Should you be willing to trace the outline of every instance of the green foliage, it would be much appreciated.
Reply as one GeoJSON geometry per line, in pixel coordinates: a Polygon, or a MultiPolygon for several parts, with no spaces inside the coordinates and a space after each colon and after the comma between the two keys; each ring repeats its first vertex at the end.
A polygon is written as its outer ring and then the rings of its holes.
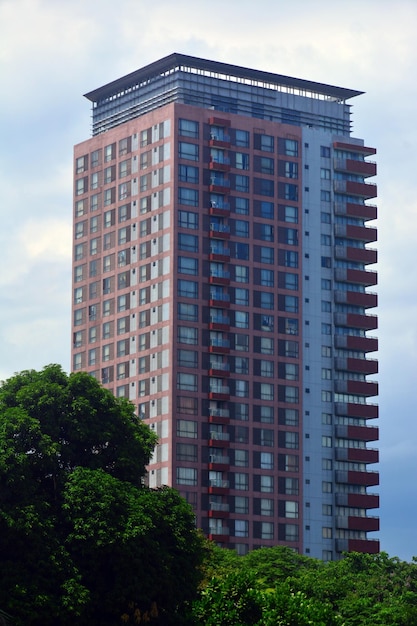
{"type": "Polygon", "coordinates": [[[257,549],[243,557],[231,556],[227,551],[213,550],[199,598],[193,605],[194,620],[198,625],[239,626],[388,626],[411,626],[417,624],[417,562],[406,563],[382,553],[378,555],[351,553],[340,561],[327,563],[299,555],[285,547],[257,549]]]}
{"type": "Polygon", "coordinates": [[[199,566],[204,553],[202,539],[195,529],[192,510],[173,489],[150,490],[142,485],[142,479],[156,441],[155,435],[135,416],[133,405],[112,395],[87,374],[79,373],[68,376],[57,366],[50,366],[39,372],[31,371],[23,372],[6,381],[0,389],[0,606],[14,617],[16,626],[26,623],[33,625],[65,624],[112,626],[118,623],[139,623],[149,619],[154,624],[181,624],[185,603],[193,599],[200,578],[199,566]]]}

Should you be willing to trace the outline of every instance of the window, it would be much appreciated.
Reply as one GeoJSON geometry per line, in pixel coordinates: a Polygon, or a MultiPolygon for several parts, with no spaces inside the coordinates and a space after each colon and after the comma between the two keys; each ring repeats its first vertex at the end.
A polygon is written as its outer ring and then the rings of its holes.
{"type": "Polygon", "coordinates": [[[249,463],[249,454],[248,450],[235,449],[235,453],[234,464],[237,467],[248,467],[249,463]]]}
{"type": "Polygon", "coordinates": [[[234,198],[235,206],[235,212],[236,214],[247,215],[249,214],[249,199],[247,198],[236,197],[234,198]]]}
{"type": "Polygon", "coordinates": [[[274,219],[274,205],[272,202],[266,201],[261,201],[259,207],[259,216],[268,219],[274,219]]]}
{"type": "Polygon", "coordinates": [[[330,148],[326,146],[320,146],[320,156],[326,158],[330,158],[330,148]]]}
{"type": "Polygon", "coordinates": [[[298,140],[286,139],[284,141],[284,154],[288,156],[297,157],[298,155],[298,140]]]}
{"type": "Polygon", "coordinates": [[[249,177],[245,175],[238,175],[238,173],[235,177],[235,190],[240,192],[249,193],[249,177]]]}
{"type": "Polygon", "coordinates": [[[249,326],[249,316],[248,312],[240,311],[236,311],[235,314],[235,326],[238,328],[248,328],[249,326]]]}
{"type": "Polygon", "coordinates": [[[332,447],[332,437],[328,436],[322,436],[322,447],[332,447]]]}
{"type": "Polygon", "coordinates": [[[234,269],[235,269],[235,281],[237,282],[248,283],[249,281],[249,268],[246,266],[236,265],[234,269]]]}
{"type": "Polygon", "coordinates": [[[321,279],[321,289],[324,290],[331,290],[331,280],[329,279],[321,279]]]}
{"type": "Polygon", "coordinates": [[[321,168],[320,171],[320,175],[321,179],[328,180],[330,180],[331,177],[330,172],[331,174],[330,169],[326,168],[321,168]]]}
{"type": "Polygon", "coordinates": [[[296,207],[279,205],[278,209],[279,211],[279,218],[281,221],[294,223],[298,223],[298,208],[296,207]]]}
{"type": "Polygon", "coordinates": [[[186,321],[198,321],[198,305],[194,304],[182,303],[178,303],[178,319],[186,321]]]}
{"type": "Polygon", "coordinates": [[[260,455],[260,468],[263,469],[273,469],[274,465],[274,457],[273,453],[269,452],[261,452],[260,455]]]}
{"type": "Polygon", "coordinates": [[[266,493],[273,493],[274,489],[274,480],[273,476],[261,475],[260,478],[260,491],[266,493]]]}
{"type": "Polygon", "coordinates": [[[261,429],[260,430],[260,445],[265,446],[272,447],[274,444],[274,431],[269,429],[265,429],[263,428],[261,429]]]}
{"type": "Polygon", "coordinates": [[[249,222],[242,220],[235,220],[235,235],[238,237],[243,237],[245,238],[249,237],[249,222]]]}
{"type": "Polygon", "coordinates": [[[298,177],[298,163],[294,162],[285,162],[285,167],[284,172],[285,172],[284,176],[288,178],[297,179],[298,177]]]}
{"type": "Polygon", "coordinates": [[[332,264],[331,257],[323,256],[321,258],[321,267],[324,268],[331,268],[332,264]]]}
{"type": "Polygon", "coordinates": [[[234,536],[239,537],[248,537],[248,533],[249,523],[247,520],[235,520],[235,532],[234,536]]]}
{"type": "Polygon", "coordinates": [[[240,334],[235,334],[235,350],[238,351],[248,351],[249,349],[249,337],[248,335],[240,334]]]}
{"type": "Polygon", "coordinates": [[[235,154],[235,165],[236,169],[240,169],[247,170],[249,169],[249,155],[245,153],[237,152],[235,154]]]}
{"type": "Polygon", "coordinates": [[[184,367],[197,368],[198,364],[198,357],[196,351],[181,349],[177,351],[177,362],[180,367],[184,367]]]}
{"type": "Polygon", "coordinates": [[[179,142],[179,158],[197,161],[199,160],[199,147],[197,144],[193,144],[185,142],[179,142]]]}
{"type": "Polygon", "coordinates": [[[330,191],[326,190],[321,190],[320,193],[320,198],[322,202],[330,202],[331,200],[331,196],[330,191]]]}
{"type": "Polygon", "coordinates": [[[272,175],[274,174],[274,160],[273,158],[265,157],[260,157],[259,164],[259,169],[258,167],[256,171],[260,171],[262,173],[272,175]]]}
{"type": "Polygon", "coordinates": [[[177,480],[177,484],[183,485],[196,486],[197,484],[197,470],[193,468],[177,467],[176,474],[177,480]]]}
{"type": "Polygon", "coordinates": [[[198,298],[198,284],[197,282],[180,279],[178,281],[178,286],[177,290],[178,296],[182,297],[191,298],[198,298]]]}
{"type": "Polygon", "coordinates": [[[260,292],[259,291],[260,295],[259,307],[265,309],[274,309],[274,293],[270,292],[260,292]]]}
{"type": "Polygon", "coordinates": [[[248,374],[249,372],[249,362],[248,358],[244,357],[235,357],[235,364],[234,371],[235,373],[244,374],[248,374]]]}
{"type": "Polygon", "coordinates": [[[193,258],[189,257],[179,256],[178,259],[178,273],[194,275],[198,275],[198,259],[193,258]]]}
{"type": "Polygon", "coordinates": [[[236,472],[234,476],[235,482],[235,489],[238,490],[248,490],[249,488],[249,478],[247,473],[236,472]]]}
{"type": "Polygon", "coordinates": [[[287,200],[298,201],[298,186],[294,184],[284,183],[283,186],[283,191],[284,192],[280,193],[280,197],[282,197],[287,200]]]}
{"type": "Polygon", "coordinates": [[[182,228],[193,229],[198,229],[199,222],[197,213],[189,212],[190,211],[178,210],[178,226],[182,228]]]}
{"type": "Polygon", "coordinates": [[[235,395],[238,397],[248,397],[249,393],[249,385],[248,381],[242,380],[235,380],[235,395]]]}
{"type": "Polygon", "coordinates": [[[176,455],[177,461],[184,461],[193,462],[197,461],[197,447],[195,444],[177,443],[176,448],[176,455]]]}
{"type": "Polygon", "coordinates": [[[248,148],[249,146],[249,132],[244,130],[236,129],[235,134],[235,145],[240,147],[244,147],[248,148]]]}
{"type": "Polygon", "coordinates": [[[199,123],[195,121],[184,119],[179,119],[179,134],[186,137],[197,138],[199,137],[199,123]]]}
{"type": "Polygon", "coordinates": [[[242,306],[249,306],[249,290],[245,288],[235,288],[235,296],[234,300],[235,304],[238,304],[242,306]]]}
{"type": "Polygon", "coordinates": [[[178,233],[178,246],[179,250],[191,252],[198,252],[198,236],[185,233],[178,233]]]}
{"type": "MultiPolygon", "coordinates": [[[[181,437],[192,438],[197,438],[197,422],[183,419],[179,419],[177,422],[177,436],[181,437]]],[[[182,411],[180,407],[179,412],[185,413],[186,411],[182,411]]]]}
{"type": "Polygon", "coordinates": [[[259,259],[261,263],[266,263],[269,265],[273,265],[274,263],[274,248],[270,248],[267,246],[260,246],[259,249],[260,256],[259,259]]]}
{"type": "Polygon", "coordinates": [[[244,496],[235,496],[234,501],[234,512],[237,513],[244,514],[248,514],[249,512],[249,498],[244,496]]]}
{"type": "Polygon", "coordinates": [[[274,377],[274,363],[273,361],[265,360],[261,360],[260,363],[260,376],[270,378],[274,377]]]}
{"type": "Polygon", "coordinates": [[[177,389],[181,390],[190,391],[192,392],[197,391],[197,375],[193,374],[185,373],[177,373],[177,389]]]}
{"type": "MultiPolygon", "coordinates": [[[[272,270],[265,269],[261,269],[259,273],[259,281],[260,285],[269,287],[273,287],[274,285],[274,271],[272,270]]],[[[261,258],[262,260],[262,255],[261,258]]]]}
{"type": "Polygon", "coordinates": [[[263,134],[259,134],[261,135],[255,135],[255,148],[263,151],[274,152],[274,137],[269,135],[263,134]]]}
{"type": "Polygon", "coordinates": [[[178,326],[178,342],[187,344],[196,345],[198,342],[198,330],[195,328],[184,326],[178,326]]]}
{"type": "Polygon", "coordinates": [[[274,343],[272,338],[268,337],[260,337],[260,352],[263,354],[267,354],[272,355],[274,352],[274,343]]]}
{"type": "Polygon", "coordinates": [[[198,207],[198,190],[183,187],[179,187],[178,194],[178,200],[180,204],[188,205],[198,207]]]}
{"type": "Polygon", "coordinates": [[[189,165],[181,164],[180,163],[178,173],[179,171],[179,181],[186,182],[194,184],[198,184],[199,180],[199,171],[197,167],[189,165]]]}

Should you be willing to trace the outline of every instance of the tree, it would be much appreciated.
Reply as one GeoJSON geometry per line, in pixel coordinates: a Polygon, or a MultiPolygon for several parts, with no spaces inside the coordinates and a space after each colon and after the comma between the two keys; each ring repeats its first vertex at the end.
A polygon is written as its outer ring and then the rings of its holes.
{"type": "Polygon", "coordinates": [[[124,399],[117,399],[86,373],[66,375],[59,366],[52,365],[39,372],[25,371],[4,382],[0,389],[0,606],[14,617],[17,625],[27,623],[46,626],[50,624],[109,625],[150,620],[156,624],[181,624],[184,604],[194,597],[199,578],[199,565],[203,556],[203,540],[195,528],[193,511],[174,489],[151,490],[142,485],[146,467],[157,438],[135,415],[133,405],[124,399]]]}

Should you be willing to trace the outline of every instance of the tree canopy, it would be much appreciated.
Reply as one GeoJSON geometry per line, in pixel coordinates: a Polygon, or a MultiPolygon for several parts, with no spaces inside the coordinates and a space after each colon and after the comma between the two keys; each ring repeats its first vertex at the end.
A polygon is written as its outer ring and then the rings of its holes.
{"type": "Polygon", "coordinates": [[[78,624],[83,625],[151,622],[157,624],[181,624],[183,604],[194,597],[198,582],[203,540],[195,528],[193,511],[174,489],[150,490],[143,485],[145,471],[156,442],[155,434],[135,415],[133,404],[116,398],[85,373],[66,375],[59,366],[51,365],[40,371],[24,371],[3,383],[0,392],[0,607],[12,616],[18,625],[78,624]]]}

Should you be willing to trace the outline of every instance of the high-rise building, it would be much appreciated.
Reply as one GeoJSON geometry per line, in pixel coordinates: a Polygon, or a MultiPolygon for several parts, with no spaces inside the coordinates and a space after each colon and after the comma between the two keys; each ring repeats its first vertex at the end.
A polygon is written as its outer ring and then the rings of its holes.
{"type": "Polygon", "coordinates": [[[379,497],[372,492],[380,476],[371,469],[378,460],[378,451],[368,445],[378,439],[377,406],[368,400],[378,394],[378,384],[367,377],[377,372],[377,361],[367,355],[377,350],[377,339],[367,334],[378,326],[376,316],[366,312],[377,305],[377,296],[367,289],[377,284],[376,272],[368,268],[376,262],[377,252],[367,244],[376,241],[376,229],[367,222],[376,219],[376,206],[367,202],[376,196],[376,185],[367,180],[376,174],[375,150],[351,135],[351,99],[362,92],[178,54],[171,55],[86,94],[92,105],[92,137],[75,146],[72,369],[89,371],[118,397],[129,398],[160,439],[149,468],[149,485],[174,485],[195,509],[197,524],[218,543],[243,553],[256,547],[286,544],[314,557],[337,560],[345,550],[378,552],[380,543],[368,533],[379,530],[379,519],[371,514],[379,505],[379,497]]]}

